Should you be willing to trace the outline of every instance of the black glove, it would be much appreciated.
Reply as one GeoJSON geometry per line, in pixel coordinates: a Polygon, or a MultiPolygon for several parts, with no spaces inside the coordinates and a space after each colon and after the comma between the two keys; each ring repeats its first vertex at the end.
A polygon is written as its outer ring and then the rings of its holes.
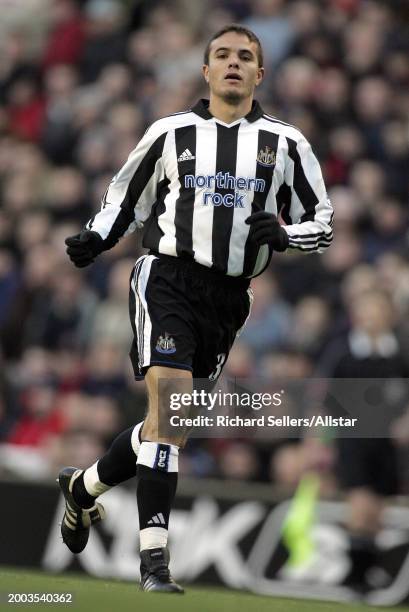
{"type": "Polygon", "coordinates": [[[255,242],[259,246],[266,244],[270,245],[275,251],[282,252],[286,250],[289,244],[289,240],[288,235],[284,228],[280,225],[276,215],[263,211],[255,212],[244,221],[250,226],[249,238],[255,242]]]}
{"type": "Polygon", "coordinates": [[[96,256],[100,254],[104,249],[103,240],[97,232],[87,230],[83,230],[80,234],[66,238],[65,243],[68,247],[66,251],[74,265],[79,268],[86,267],[94,261],[96,256]]]}

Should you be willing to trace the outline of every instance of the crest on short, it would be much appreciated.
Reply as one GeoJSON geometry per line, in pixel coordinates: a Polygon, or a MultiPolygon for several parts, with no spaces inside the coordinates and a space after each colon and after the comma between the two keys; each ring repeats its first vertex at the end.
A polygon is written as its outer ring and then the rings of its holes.
{"type": "Polygon", "coordinates": [[[161,335],[158,339],[156,346],[156,351],[157,351],[163,354],[171,354],[176,352],[176,348],[174,339],[166,332],[164,336],[161,335]]]}

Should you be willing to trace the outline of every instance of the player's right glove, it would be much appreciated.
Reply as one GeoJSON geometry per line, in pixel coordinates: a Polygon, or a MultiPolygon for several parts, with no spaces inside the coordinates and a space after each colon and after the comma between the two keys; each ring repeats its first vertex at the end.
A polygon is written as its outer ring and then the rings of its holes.
{"type": "Polygon", "coordinates": [[[74,265],[79,268],[85,267],[92,263],[95,259],[104,249],[103,240],[97,232],[88,230],[84,230],[79,234],[66,238],[65,243],[67,247],[66,251],[74,265]]]}

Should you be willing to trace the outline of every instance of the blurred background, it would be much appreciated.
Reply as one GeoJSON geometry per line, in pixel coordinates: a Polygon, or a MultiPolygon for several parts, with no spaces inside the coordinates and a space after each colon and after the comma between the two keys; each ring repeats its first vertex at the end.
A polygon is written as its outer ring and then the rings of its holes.
{"type": "MultiPolygon", "coordinates": [[[[131,333],[128,317],[128,278],[134,262],[142,252],[140,235],[130,235],[83,272],[73,268],[65,254],[64,237],[76,233],[98,208],[106,187],[152,120],[187,108],[206,92],[200,72],[204,46],[212,33],[228,22],[239,22],[256,31],[264,47],[266,79],[257,96],[267,112],[302,129],[319,159],[336,213],[333,245],[321,256],[275,255],[269,270],[253,282],[255,302],[251,320],[235,346],[224,372],[230,376],[300,377],[333,375],[338,354],[351,331],[371,331],[394,339],[401,374],[409,364],[409,237],[408,228],[409,144],[409,6],[407,1],[343,0],[209,0],[200,3],[187,0],[14,0],[0,0],[0,330],[0,475],[50,480],[62,465],[88,466],[103,453],[117,433],[142,419],[146,403],[143,383],[133,382],[128,355],[131,333]],[[381,298],[377,309],[361,302],[369,291],[381,298]]],[[[270,483],[293,490],[304,473],[313,467],[321,472],[324,493],[335,494],[340,488],[335,469],[336,453],[330,441],[304,440],[265,444],[236,440],[193,440],[180,459],[182,475],[270,483]]],[[[398,443],[403,447],[409,438],[407,418],[398,427],[398,443]]],[[[409,493],[409,482],[402,462],[400,493],[409,493]]]]}

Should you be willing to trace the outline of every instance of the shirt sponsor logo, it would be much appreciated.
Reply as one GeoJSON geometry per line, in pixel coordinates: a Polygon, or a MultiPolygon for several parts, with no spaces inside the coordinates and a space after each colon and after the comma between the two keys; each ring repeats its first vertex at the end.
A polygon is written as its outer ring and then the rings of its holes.
{"type": "Polygon", "coordinates": [[[246,193],[239,193],[239,191],[265,192],[266,183],[264,179],[248,177],[236,177],[227,172],[219,172],[215,175],[184,175],[184,188],[196,188],[200,189],[204,188],[211,189],[215,191],[205,191],[203,194],[203,205],[207,205],[232,207],[237,208],[244,208],[246,193]],[[225,194],[219,193],[216,189],[230,190],[230,193],[225,194]]]}
{"type": "Polygon", "coordinates": [[[184,184],[185,188],[213,188],[234,190],[237,189],[245,191],[264,192],[266,184],[264,179],[260,179],[247,177],[236,177],[227,172],[219,172],[215,175],[184,175],[184,184]]]}

